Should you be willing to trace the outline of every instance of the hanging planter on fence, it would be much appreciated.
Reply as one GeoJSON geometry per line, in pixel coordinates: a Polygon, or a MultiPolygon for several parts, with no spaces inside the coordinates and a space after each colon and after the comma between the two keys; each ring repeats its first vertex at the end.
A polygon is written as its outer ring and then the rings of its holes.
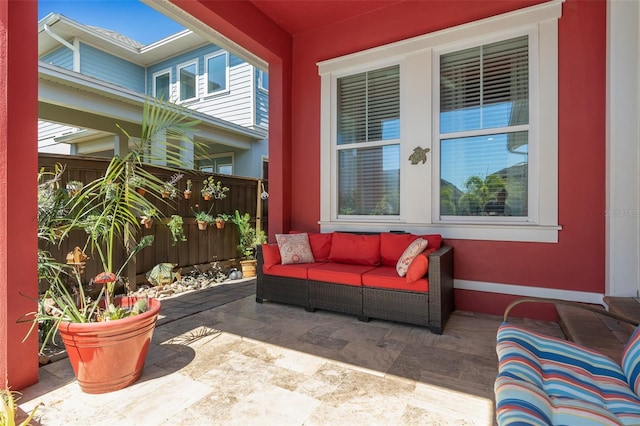
{"type": "Polygon", "coordinates": [[[208,223],[204,221],[197,221],[198,226],[199,230],[201,230],[203,231],[207,229],[208,223]]]}

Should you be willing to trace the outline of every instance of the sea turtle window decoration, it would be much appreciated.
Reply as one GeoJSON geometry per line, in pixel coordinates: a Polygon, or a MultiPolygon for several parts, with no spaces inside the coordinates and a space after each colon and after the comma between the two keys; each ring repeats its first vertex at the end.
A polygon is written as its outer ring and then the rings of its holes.
{"type": "Polygon", "coordinates": [[[430,148],[422,148],[419,146],[415,148],[414,148],[413,152],[410,156],[409,159],[412,165],[415,165],[422,161],[422,164],[426,163],[427,159],[427,153],[431,152],[430,151],[430,148]]]}

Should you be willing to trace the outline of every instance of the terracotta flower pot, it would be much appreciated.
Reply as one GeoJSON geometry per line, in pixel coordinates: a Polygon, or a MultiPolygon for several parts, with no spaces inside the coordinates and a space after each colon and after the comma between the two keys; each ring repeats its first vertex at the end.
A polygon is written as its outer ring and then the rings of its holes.
{"type": "Polygon", "coordinates": [[[240,261],[242,273],[243,278],[255,277],[256,275],[256,268],[257,262],[254,258],[250,260],[246,260],[240,261]]]}
{"type": "MultiPolygon", "coordinates": [[[[62,322],[59,327],[59,331],[66,348],[67,353],[82,392],[94,394],[105,393],[124,388],[135,382],[141,375],[161,305],[160,300],[149,298],[149,310],[141,314],[113,321],[88,323],[74,323],[62,322]]],[[[124,297],[115,299],[115,303],[121,306],[133,306],[138,299],[137,297],[124,297]]]]}
{"type": "Polygon", "coordinates": [[[184,199],[190,199],[191,195],[191,191],[184,191],[183,196],[184,194],[184,199]]]}
{"type": "Polygon", "coordinates": [[[203,221],[197,221],[199,230],[201,230],[203,231],[207,229],[208,223],[203,221]]]}
{"type": "Polygon", "coordinates": [[[203,195],[203,199],[208,201],[209,200],[211,199],[211,195],[203,195]]]}
{"type": "Polygon", "coordinates": [[[143,188],[138,188],[140,187],[136,188],[136,193],[137,191],[140,195],[144,196],[146,194],[146,190],[143,188]]]}
{"type": "Polygon", "coordinates": [[[145,219],[144,226],[145,228],[150,229],[152,227],[153,223],[153,219],[147,219],[146,221],[145,219]]]}
{"type": "Polygon", "coordinates": [[[223,220],[219,221],[214,222],[216,223],[216,227],[219,229],[220,229],[224,228],[225,224],[225,221],[221,221],[223,220]]]}

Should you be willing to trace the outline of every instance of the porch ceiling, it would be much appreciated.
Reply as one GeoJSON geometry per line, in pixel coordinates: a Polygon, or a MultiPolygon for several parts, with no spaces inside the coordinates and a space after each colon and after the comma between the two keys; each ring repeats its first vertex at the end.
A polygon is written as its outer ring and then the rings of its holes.
{"type": "Polygon", "coordinates": [[[405,0],[342,1],[330,0],[291,0],[287,1],[277,0],[250,0],[253,5],[292,35],[306,32],[338,22],[348,20],[400,2],[405,0]]]}

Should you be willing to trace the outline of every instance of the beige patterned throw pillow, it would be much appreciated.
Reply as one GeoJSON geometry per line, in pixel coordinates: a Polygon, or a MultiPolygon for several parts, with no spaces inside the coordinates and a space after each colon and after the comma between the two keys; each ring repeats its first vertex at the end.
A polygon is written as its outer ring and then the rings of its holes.
{"type": "Polygon", "coordinates": [[[296,234],[276,234],[276,239],[281,257],[281,262],[283,265],[287,264],[291,264],[314,263],[315,261],[311,250],[307,233],[300,233],[296,234]]]}
{"type": "Polygon", "coordinates": [[[402,255],[399,259],[396,265],[396,270],[399,276],[404,278],[410,265],[414,258],[423,251],[428,246],[428,241],[421,238],[418,238],[411,243],[405,250],[402,255]]]}

